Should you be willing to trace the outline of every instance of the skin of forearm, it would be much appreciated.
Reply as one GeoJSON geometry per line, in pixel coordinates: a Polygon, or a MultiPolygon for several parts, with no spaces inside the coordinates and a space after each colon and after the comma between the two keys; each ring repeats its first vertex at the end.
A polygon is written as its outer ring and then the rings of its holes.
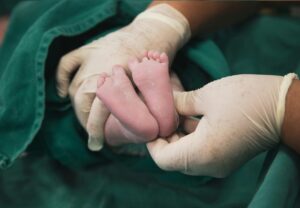
{"type": "Polygon", "coordinates": [[[286,99],[285,115],[282,127],[282,140],[284,144],[285,144],[295,151],[300,154],[300,81],[298,80],[294,80],[288,91],[286,99]]]}
{"type": "Polygon", "coordinates": [[[199,0],[197,1],[187,1],[161,0],[155,0],[148,6],[151,7],[163,3],[170,5],[184,15],[187,19],[191,27],[192,35],[203,36],[216,31],[227,26],[235,24],[242,21],[248,17],[254,14],[258,11],[260,7],[260,3],[256,2],[226,2],[204,1],[199,0]]]}

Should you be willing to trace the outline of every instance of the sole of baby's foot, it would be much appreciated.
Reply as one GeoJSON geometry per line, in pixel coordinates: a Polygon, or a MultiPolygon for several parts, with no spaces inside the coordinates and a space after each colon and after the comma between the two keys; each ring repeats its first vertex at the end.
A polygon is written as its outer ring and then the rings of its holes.
{"type": "Polygon", "coordinates": [[[174,132],[178,125],[178,116],[175,109],[172,88],[170,80],[169,69],[169,62],[168,57],[165,53],[161,53],[153,51],[149,51],[145,53],[144,52],[144,56],[140,62],[136,59],[129,60],[128,66],[132,73],[132,77],[135,84],[141,93],[150,111],[157,121],[159,126],[159,134],[161,137],[165,137],[169,136],[172,132],[174,132]]]}
{"type": "Polygon", "coordinates": [[[136,151],[134,151],[130,147],[126,152],[127,148],[125,147],[129,146],[132,147],[136,145],[136,147],[143,146],[144,143],[148,141],[148,140],[142,137],[137,135],[125,128],[123,124],[111,114],[108,118],[106,122],[104,131],[105,133],[105,140],[108,145],[112,147],[115,147],[114,150],[124,150],[124,151],[116,152],[117,153],[124,154],[128,153],[128,155],[137,156],[144,156],[145,154],[144,149],[142,148],[136,148],[136,151]]]}
{"type": "MultiPolygon", "coordinates": [[[[136,144],[145,143],[151,141],[152,139],[148,137],[149,136],[145,134],[141,134],[139,135],[135,133],[131,129],[122,124],[112,113],[108,118],[105,124],[104,131],[105,139],[106,143],[110,146],[117,146],[129,144],[136,144]]],[[[157,126],[156,134],[157,136],[158,132],[158,127],[157,126]]]]}
{"type": "Polygon", "coordinates": [[[132,84],[126,74],[123,68],[119,66],[115,66],[113,69],[112,75],[110,76],[106,74],[101,74],[99,78],[98,82],[96,95],[105,105],[110,111],[114,117],[118,119],[119,123],[111,124],[111,128],[105,127],[106,131],[106,137],[108,141],[111,134],[112,140],[121,140],[119,141],[114,141],[113,144],[130,142],[139,143],[146,142],[151,140],[155,138],[158,134],[158,126],[157,122],[153,116],[152,116],[147,107],[144,103],[138,96],[132,84]],[[135,137],[128,137],[131,131],[133,135],[138,135],[135,137]],[[120,135],[116,135],[116,132],[112,132],[115,131],[121,132],[120,135]],[[141,141],[136,141],[136,138],[141,138],[141,141]],[[115,128],[119,128],[118,130],[115,128]]]}

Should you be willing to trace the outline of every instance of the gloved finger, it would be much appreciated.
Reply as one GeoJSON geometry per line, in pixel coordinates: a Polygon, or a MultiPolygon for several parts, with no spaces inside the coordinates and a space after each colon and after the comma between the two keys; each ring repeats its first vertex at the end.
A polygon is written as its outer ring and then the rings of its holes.
{"type": "Polygon", "coordinates": [[[149,152],[151,156],[154,161],[161,169],[169,171],[184,171],[188,169],[189,162],[188,160],[189,156],[189,151],[190,147],[195,147],[195,133],[192,133],[179,139],[169,140],[167,140],[160,138],[147,144],[147,147],[149,152]]]}
{"type": "Polygon", "coordinates": [[[87,122],[86,128],[89,136],[88,143],[88,148],[93,151],[98,151],[102,149],[104,141],[104,129],[105,123],[110,113],[108,109],[106,107],[101,100],[96,97],[93,102],[87,122]]]}
{"type": "Polygon", "coordinates": [[[68,92],[71,99],[74,98],[77,93],[79,89],[80,88],[84,88],[83,91],[88,92],[95,92],[96,90],[97,89],[93,87],[96,86],[95,81],[97,82],[97,78],[99,75],[99,74],[98,70],[94,70],[95,66],[93,66],[89,61],[84,63],[83,63],[78,70],[72,80],[71,84],[69,85],[68,92]],[[87,73],[86,71],[98,71],[91,74],[87,73]],[[94,82],[87,82],[87,80],[94,80],[94,82]],[[96,77],[95,79],[92,77],[96,77]]]}
{"type": "Polygon", "coordinates": [[[183,133],[177,132],[175,133],[170,136],[166,138],[163,139],[167,140],[168,143],[171,143],[177,141],[182,137],[185,135],[181,134],[183,133]]]}
{"type": "Polygon", "coordinates": [[[100,55],[96,54],[90,53],[89,57],[87,57],[85,61],[80,67],[80,68],[74,77],[69,88],[69,93],[71,97],[76,93],[78,89],[86,79],[88,79],[91,77],[98,76],[102,73],[106,73],[111,74],[112,68],[115,65],[120,65],[126,69],[128,60],[128,57],[121,54],[120,55],[117,62],[112,64],[111,62],[111,58],[110,56],[106,57],[97,57],[100,55]],[[101,65],[98,64],[101,63],[101,65]]]}
{"type": "MultiPolygon", "coordinates": [[[[198,170],[199,165],[205,166],[209,161],[211,153],[209,152],[209,148],[207,147],[210,142],[209,138],[210,127],[206,119],[202,119],[195,132],[182,137],[177,140],[173,140],[174,142],[160,138],[147,144],[149,152],[153,159],[159,167],[165,170],[178,171],[182,171],[186,173],[193,173],[198,170]]],[[[203,171],[205,174],[205,170],[200,170],[203,171]]]]}
{"type": "Polygon", "coordinates": [[[169,143],[175,142],[181,138],[182,137],[186,135],[186,134],[182,132],[179,130],[177,131],[168,137],[166,138],[162,138],[165,140],[169,143]]]}
{"type": "Polygon", "coordinates": [[[172,87],[173,91],[184,91],[184,89],[177,75],[172,71],[170,73],[170,80],[172,87]]]}
{"type": "Polygon", "coordinates": [[[90,77],[83,82],[82,83],[74,95],[70,96],[78,119],[82,126],[86,129],[86,126],[88,118],[90,113],[91,107],[93,103],[96,96],[97,82],[98,76],[99,75],[90,77]]]}
{"type": "Polygon", "coordinates": [[[184,119],[183,117],[181,124],[182,122],[181,126],[182,125],[184,131],[188,133],[191,133],[195,131],[200,121],[200,119],[195,117],[185,117],[184,119]]]}
{"type": "Polygon", "coordinates": [[[66,97],[68,93],[68,89],[70,84],[70,81],[72,76],[82,63],[85,58],[85,54],[80,47],[79,49],[72,51],[61,58],[57,68],[56,79],[57,84],[56,85],[58,92],[59,96],[64,97],[66,97]]]}
{"type": "Polygon", "coordinates": [[[199,115],[203,115],[203,111],[201,108],[202,95],[201,94],[201,89],[198,90],[186,92],[181,92],[175,91],[174,94],[175,106],[177,111],[180,115],[193,116],[199,115]]]}

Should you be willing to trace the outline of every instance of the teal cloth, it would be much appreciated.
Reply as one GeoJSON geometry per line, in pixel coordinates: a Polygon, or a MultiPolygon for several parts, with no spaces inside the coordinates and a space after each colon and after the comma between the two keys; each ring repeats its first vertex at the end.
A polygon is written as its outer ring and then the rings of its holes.
{"type": "MultiPolygon", "coordinates": [[[[13,12],[10,26],[0,51],[0,167],[4,169],[0,174],[0,207],[125,207],[265,207],[293,207],[299,205],[299,157],[284,146],[280,146],[268,153],[264,153],[254,158],[226,179],[217,179],[206,177],[193,177],[174,172],[165,172],[158,169],[149,155],[145,157],[133,157],[113,154],[108,148],[98,153],[91,153],[86,146],[86,134],[77,121],[69,99],[61,99],[57,96],[55,88],[55,72],[59,59],[67,52],[79,47],[88,41],[128,24],[138,13],[145,9],[149,1],[116,0],[62,1],[29,1],[21,4],[13,12]],[[28,156],[19,156],[25,151],[29,152],[28,156]]],[[[172,66],[179,76],[187,90],[197,88],[212,80],[233,74],[248,73],[284,75],[289,72],[300,73],[300,23],[299,19],[286,16],[258,16],[232,29],[223,31],[206,40],[194,38],[178,53],[172,66]]]]}
{"type": "Polygon", "coordinates": [[[0,15],[0,16],[4,15],[8,15],[13,9],[16,5],[17,4],[23,0],[1,0],[0,15]]]}

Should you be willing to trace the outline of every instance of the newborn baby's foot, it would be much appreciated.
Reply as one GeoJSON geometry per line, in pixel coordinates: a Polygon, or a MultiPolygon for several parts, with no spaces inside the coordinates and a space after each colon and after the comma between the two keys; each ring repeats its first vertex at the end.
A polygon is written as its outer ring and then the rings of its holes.
{"type": "Polygon", "coordinates": [[[114,66],[112,75],[102,74],[98,81],[97,97],[103,102],[113,115],[108,118],[105,127],[105,135],[107,142],[111,145],[117,145],[125,143],[140,143],[149,141],[157,137],[158,133],[158,126],[157,122],[141,99],[138,96],[123,68],[119,66],[114,66]]]}
{"type": "Polygon", "coordinates": [[[132,73],[132,77],[134,82],[141,93],[142,94],[149,109],[157,121],[159,126],[159,135],[162,137],[166,137],[176,130],[178,123],[178,116],[175,109],[172,88],[170,81],[169,70],[169,62],[168,58],[166,54],[152,51],[147,51],[149,52],[145,52],[144,57],[140,63],[137,59],[131,60],[128,65],[132,73]]]}

